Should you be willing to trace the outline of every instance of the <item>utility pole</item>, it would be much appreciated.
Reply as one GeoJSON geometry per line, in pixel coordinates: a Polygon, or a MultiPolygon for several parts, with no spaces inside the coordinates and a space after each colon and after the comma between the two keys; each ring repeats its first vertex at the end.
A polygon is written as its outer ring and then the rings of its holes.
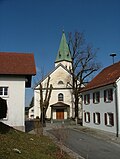
{"type": "Polygon", "coordinates": [[[116,53],[111,53],[110,56],[111,56],[113,60],[113,65],[114,63],[114,58],[116,55],[116,53]]]}

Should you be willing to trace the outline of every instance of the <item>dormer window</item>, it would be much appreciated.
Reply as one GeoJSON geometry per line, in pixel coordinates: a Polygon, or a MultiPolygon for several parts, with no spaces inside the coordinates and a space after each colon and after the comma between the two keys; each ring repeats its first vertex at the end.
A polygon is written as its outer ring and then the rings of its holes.
{"type": "Polygon", "coordinates": [[[63,81],[59,81],[58,84],[60,85],[64,84],[63,81]]]}
{"type": "Polygon", "coordinates": [[[59,51],[59,57],[61,57],[61,53],[59,51]]]}

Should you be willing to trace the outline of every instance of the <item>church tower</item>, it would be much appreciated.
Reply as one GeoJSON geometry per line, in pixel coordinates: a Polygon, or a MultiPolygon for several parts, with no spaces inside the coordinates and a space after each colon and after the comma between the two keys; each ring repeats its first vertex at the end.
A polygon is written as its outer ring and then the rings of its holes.
{"type": "Polygon", "coordinates": [[[57,57],[55,63],[55,67],[61,63],[63,66],[69,70],[73,69],[72,68],[72,60],[68,45],[66,39],[64,31],[63,31],[61,40],[58,52],[57,57]]]}

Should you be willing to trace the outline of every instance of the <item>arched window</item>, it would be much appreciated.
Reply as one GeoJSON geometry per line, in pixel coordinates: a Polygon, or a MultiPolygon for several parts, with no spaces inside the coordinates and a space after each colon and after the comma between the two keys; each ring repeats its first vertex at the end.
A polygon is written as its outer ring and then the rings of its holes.
{"type": "Polygon", "coordinates": [[[61,85],[59,84],[64,84],[63,81],[59,81],[58,84],[61,85]]]}
{"type": "Polygon", "coordinates": [[[61,93],[59,93],[58,96],[58,101],[63,101],[64,99],[64,95],[61,93]]]}

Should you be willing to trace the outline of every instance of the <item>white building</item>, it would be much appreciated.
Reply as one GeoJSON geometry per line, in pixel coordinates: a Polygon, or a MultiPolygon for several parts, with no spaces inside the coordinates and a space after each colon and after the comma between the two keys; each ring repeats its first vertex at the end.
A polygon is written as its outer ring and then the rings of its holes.
{"type": "Polygon", "coordinates": [[[34,89],[34,115],[35,119],[38,115],[40,118],[40,100],[39,85],[41,82],[44,89],[43,90],[43,94],[45,94],[47,81],[48,79],[48,75],[50,78],[50,84],[52,84],[53,88],[51,95],[50,101],[49,102],[49,106],[47,111],[46,118],[48,118],[52,120],[60,120],[67,119],[71,117],[74,117],[74,101],[72,91],[72,86],[71,88],[72,82],[72,77],[71,73],[72,65],[72,61],[68,46],[67,42],[66,41],[65,33],[63,32],[61,40],[60,45],[55,63],[55,67],[43,80],[38,83],[34,89]]]}
{"type": "Polygon", "coordinates": [[[22,130],[24,131],[25,125],[24,126],[25,110],[25,88],[31,86],[31,81],[32,75],[35,75],[36,73],[34,58],[33,54],[13,53],[0,52],[0,97],[6,100],[7,102],[7,117],[2,120],[2,122],[17,129],[22,130]]]}
{"type": "Polygon", "coordinates": [[[33,106],[29,108],[28,113],[28,118],[30,119],[34,119],[34,106],[33,106]]]}
{"type": "Polygon", "coordinates": [[[118,62],[102,70],[86,87],[82,90],[83,98],[83,126],[85,126],[102,130],[114,133],[115,133],[117,137],[119,133],[120,134],[120,91],[120,62],[118,62]]]}

